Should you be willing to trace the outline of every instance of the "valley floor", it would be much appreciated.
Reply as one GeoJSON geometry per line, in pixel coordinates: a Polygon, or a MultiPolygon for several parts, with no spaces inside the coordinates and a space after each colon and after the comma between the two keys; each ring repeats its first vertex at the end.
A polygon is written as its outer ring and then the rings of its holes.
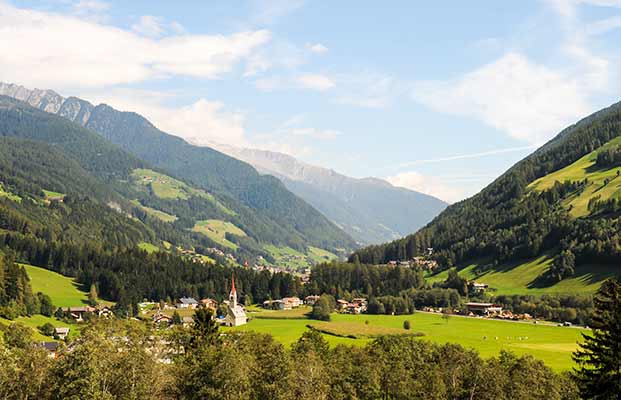
{"type": "MultiPolygon", "coordinates": [[[[544,361],[550,367],[558,371],[571,369],[574,365],[571,356],[581,338],[581,334],[589,331],[582,329],[527,323],[453,316],[447,322],[438,314],[418,312],[412,315],[404,315],[400,316],[332,314],[332,320],[327,323],[321,323],[321,328],[328,327],[344,336],[323,335],[331,345],[343,344],[354,345],[364,345],[373,338],[362,338],[356,339],[345,337],[348,330],[352,334],[361,336],[366,332],[388,330],[392,333],[423,333],[422,340],[429,340],[439,343],[457,343],[467,348],[475,349],[483,357],[497,356],[501,350],[508,350],[520,355],[529,354],[544,361]],[[403,324],[406,320],[410,321],[412,328],[408,331],[403,329],[403,324]]],[[[271,334],[278,341],[288,346],[295,342],[307,329],[309,324],[315,325],[318,321],[308,319],[303,316],[305,309],[292,311],[261,311],[249,313],[251,319],[249,323],[235,329],[271,334]]]]}

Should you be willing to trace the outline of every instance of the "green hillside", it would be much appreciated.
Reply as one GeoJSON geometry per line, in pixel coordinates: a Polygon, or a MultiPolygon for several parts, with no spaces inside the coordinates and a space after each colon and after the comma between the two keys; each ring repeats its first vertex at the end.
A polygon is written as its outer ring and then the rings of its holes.
{"type": "MultiPolygon", "coordinates": [[[[469,280],[474,280],[480,283],[488,284],[492,292],[509,295],[518,294],[561,294],[592,293],[596,292],[602,282],[609,277],[614,276],[617,272],[614,267],[607,265],[600,265],[584,264],[577,267],[574,276],[548,286],[541,286],[538,281],[538,277],[545,273],[553,260],[548,256],[542,256],[533,260],[520,262],[508,263],[480,272],[478,268],[486,263],[474,263],[458,269],[460,275],[469,280]]],[[[441,282],[445,281],[448,276],[448,269],[439,273],[433,274],[426,277],[430,283],[441,282]]]]}
{"type": "Polygon", "coordinates": [[[525,291],[581,291],[592,292],[602,277],[621,274],[621,204],[621,178],[616,175],[621,166],[621,102],[594,114],[567,128],[548,143],[515,165],[476,195],[449,207],[424,228],[410,236],[382,245],[366,247],[353,253],[348,260],[369,264],[380,264],[395,260],[409,260],[433,249],[432,257],[442,269],[473,264],[483,259],[490,265],[487,279],[508,292],[525,291]],[[541,260],[526,263],[522,260],[541,260]],[[542,258],[548,256],[544,265],[542,258]],[[517,268],[512,274],[508,271],[517,268]]]}
{"type": "Polygon", "coordinates": [[[239,247],[234,243],[226,239],[226,233],[238,236],[246,236],[245,232],[231,223],[224,221],[212,219],[212,220],[197,221],[193,229],[193,231],[203,234],[211,239],[215,242],[222,245],[235,250],[239,247]]]}
{"type": "Polygon", "coordinates": [[[49,295],[55,307],[59,307],[82,306],[87,300],[87,294],[80,289],[80,285],[72,278],[66,277],[52,271],[29,265],[24,265],[30,280],[33,292],[40,292],[49,295]]]}

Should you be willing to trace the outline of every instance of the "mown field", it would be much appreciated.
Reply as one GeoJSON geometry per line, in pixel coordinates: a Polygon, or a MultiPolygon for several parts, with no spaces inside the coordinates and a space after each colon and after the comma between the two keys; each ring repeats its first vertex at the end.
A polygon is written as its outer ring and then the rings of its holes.
{"type": "MultiPolygon", "coordinates": [[[[542,360],[554,370],[568,370],[574,365],[570,355],[577,347],[577,342],[581,340],[581,333],[588,331],[582,329],[538,324],[453,316],[446,322],[440,315],[419,312],[413,315],[397,316],[332,314],[332,321],[326,323],[310,320],[303,317],[303,308],[295,319],[296,311],[284,312],[273,311],[250,313],[250,317],[255,317],[246,325],[234,329],[272,334],[276,340],[288,346],[295,342],[307,329],[307,324],[320,324],[321,327],[330,329],[341,335],[352,334],[362,336],[366,333],[370,336],[382,333],[424,333],[420,340],[429,340],[439,343],[458,343],[465,347],[475,349],[484,357],[497,356],[502,349],[509,350],[517,354],[530,354],[542,360]],[[410,320],[411,328],[408,332],[403,327],[404,320],[410,320]],[[282,319],[283,314],[288,317],[282,319]]],[[[323,335],[331,345],[342,344],[363,345],[374,339],[368,338],[355,339],[331,335],[323,335]]]]}
{"type": "Polygon", "coordinates": [[[616,175],[620,167],[606,168],[598,168],[596,165],[597,155],[600,151],[621,145],[621,137],[617,137],[600,148],[586,155],[572,164],[564,168],[547,175],[535,181],[529,185],[530,189],[542,191],[548,189],[553,186],[555,182],[576,181],[582,181],[588,178],[588,183],[584,191],[571,196],[564,201],[564,206],[569,209],[572,216],[577,217],[588,215],[588,203],[590,199],[598,195],[601,195],[602,200],[613,198],[621,198],[621,178],[616,175]]]}
{"type": "MultiPolygon", "coordinates": [[[[475,270],[478,264],[474,263],[458,269],[460,275],[467,279],[488,284],[495,293],[511,295],[516,294],[530,294],[534,295],[547,294],[575,294],[580,293],[587,294],[596,292],[604,280],[619,273],[618,269],[609,265],[598,265],[594,264],[577,266],[575,270],[575,276],[563,280],[551,286],[539,286],[536,281],[537,277],[549,268],[552,258],[546,256],[542,256],[533,260],[514,263],[507,263],[478,275],[475,270]]],[[[433,274],[426,277],[427,281],[431,283],[445,281],[448,275],[448,269],[437,274],[433,274]]]]}
{"type": "Polygon", "coordinates": [[[245,232],[230,222],[214,219],[209,219],[211,220],[197,221],[192,230],[205,235],[215,242],[223,246],[225,246],[235,250],[238,248],[238,245],[226,239],[226,233],[227,233],[239,236],[246,236],[245,232]]]}
{"type": "Polygon", "coordinates": [[[34,315],[30,317],[19,317],[14,320],[8,320],[0,317],[0,324],[5,325],[9,325],[12,323],[20,323],[32,329],[33,331],[33,338],[37,341],[53,341],[54,338],[41,334],[38,328],[44,324],[49,323],[56,327],[70,327],[69,335],[70,339],[74,339],[78,337],[83,326],[76,324],[68,324],[53,317],[48,317],[41,315],[34,315]]]}
{"type": "Polygon", "coordinates": [[[306,254],[289,247],[283,246],[265,245],[264,249],[269,252],[272,257],[276,260],[275,265],[293,270],[297,270],[310,267],[315,264],[329,261],[338,257],[336,255],[326,250],[319,248],[310,246],[306,254]]]}
{"type": "Polygon", "coordinates": [[[87,294],[80,290],[79,284],[72,278],[66,277],[52,271],[29,265],[24,265],[31,282],[32,289],[34,293],[41,292],[48,295],[52,300],[54,306],[59,307],[80,306],[84,305],[87,300],[87,294]]]}

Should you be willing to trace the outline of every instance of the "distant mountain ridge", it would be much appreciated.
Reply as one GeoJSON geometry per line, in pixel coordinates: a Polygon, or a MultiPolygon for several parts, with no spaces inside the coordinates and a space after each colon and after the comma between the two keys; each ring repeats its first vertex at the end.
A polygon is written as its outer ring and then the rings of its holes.
{"type": "Polygon", "coordinates": [[[286,189],[282,183],[273,177],[260,175],[252,166],[210,148],[194,146],[177,137],[159,130],[143,117],[135,113],[118,111],[104,104],[95,106],[87,101],[74,97],[65,98],[51,90],[27,89],[19,85],[0,83],[0,94],[22,101],[40,110],[55,114],[94,131],[134,156],[187,182],[207,190],[237,212],[239,219],[245,221],[247,234],[263,242],[292,247],[300,251],[312,245],[329,250],[342,252],[356,247],[355,241],[310,205],[286,189]]]}
{"type": "Polygon", "coordinates": [[[333,170],[304,163],[289,155],[271,151],[235,147],[218,144],[213,144],[218,150],[251,164],[260,172],[278,177],[288,189],[311,204],[362,244],[378,243],[395,239],[420,228],[430,221],[448,205],[444,202],[434,197],[403,188],[395,187],[388,182],[377,178],[365,178],[359,179],[346,176],[333,170]]]}

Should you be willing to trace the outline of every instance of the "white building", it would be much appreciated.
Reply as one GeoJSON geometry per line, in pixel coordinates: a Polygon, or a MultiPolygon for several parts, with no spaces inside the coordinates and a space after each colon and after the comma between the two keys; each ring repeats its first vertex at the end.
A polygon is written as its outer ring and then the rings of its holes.
{"type": "Polygon", "coordinates": [[[235,287],[234,274],[232,277],[232,284],[230,293],[229,297],[229,301],[227,314],[225,318],[225,324],[228,326],[238,326],[243,325],[247,323],[247,317],[245,311],[243,307],[237,303],[237,295],[235,287]]]}

